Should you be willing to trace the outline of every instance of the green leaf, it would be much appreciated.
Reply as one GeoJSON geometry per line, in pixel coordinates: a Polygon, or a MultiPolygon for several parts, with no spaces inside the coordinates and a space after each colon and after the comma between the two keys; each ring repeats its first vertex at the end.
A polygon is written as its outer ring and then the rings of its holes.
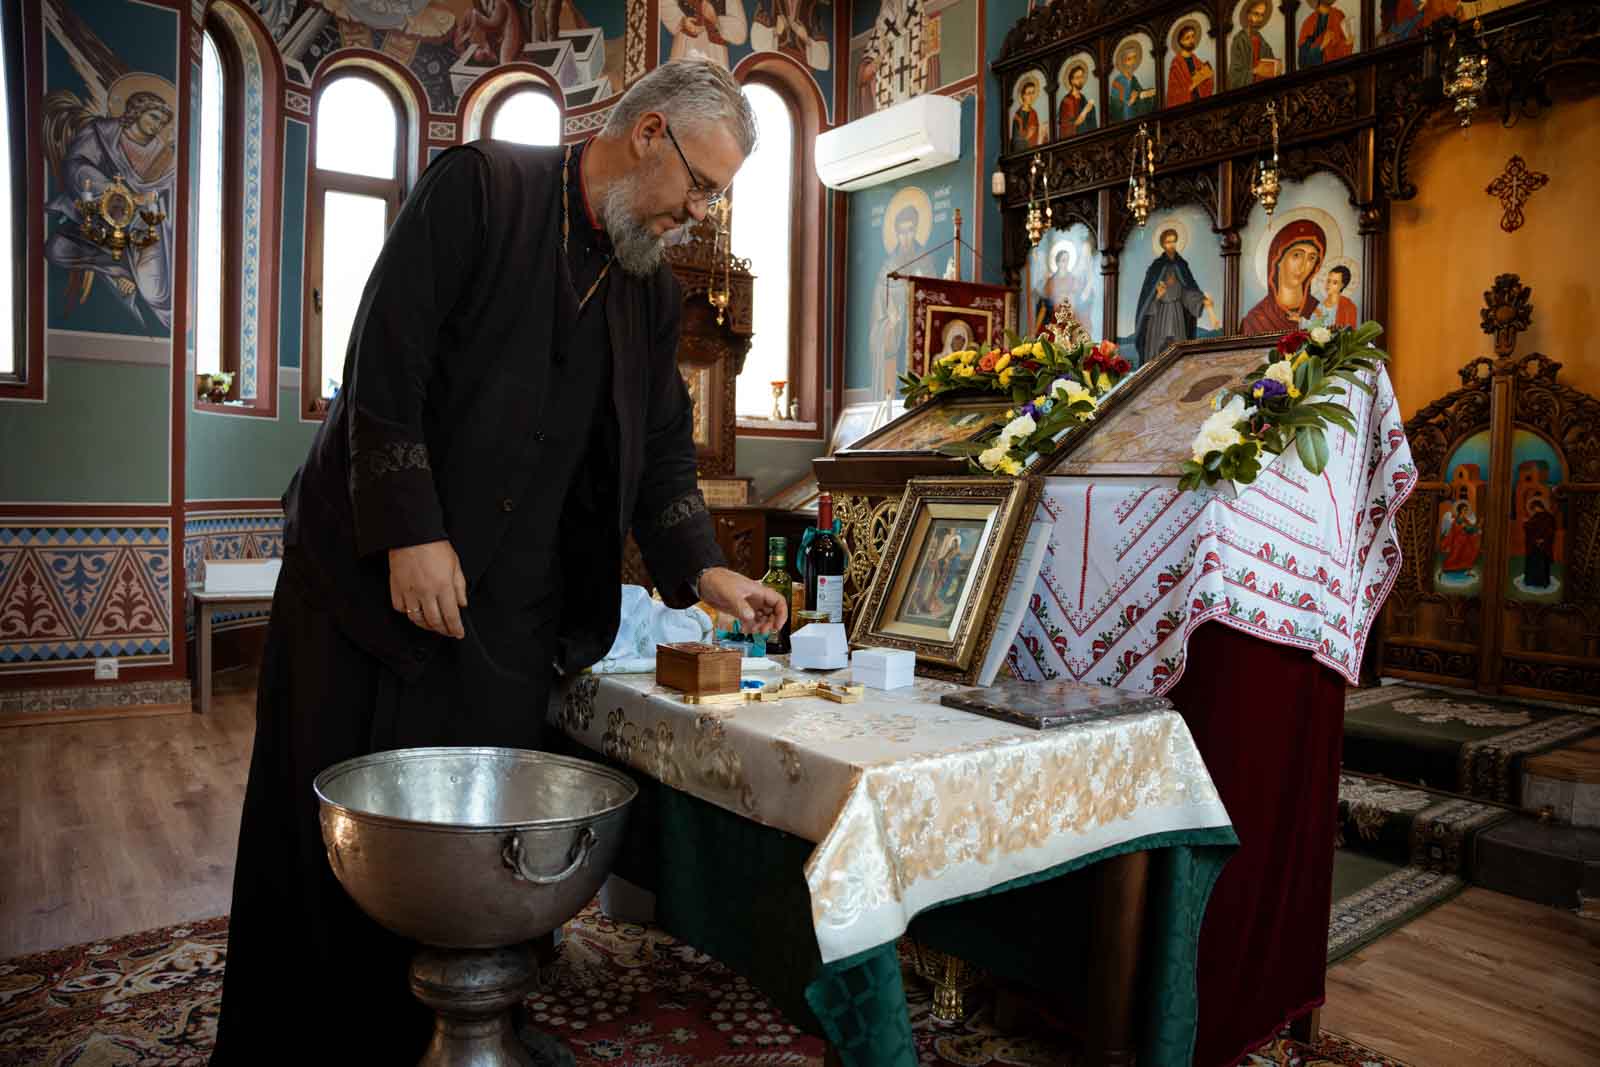
{"type": "Polygon", "coordinates": [[[1296,448],[1302,462],[1309,474],[1320,474],[1325,469],[1329,456],[1328,446],[1321,428],[1309,427],[1299,431],[1296,436],[1296,448]]]}
{"type": "Polygon", "coordinates": [[[1213,450],[1206,453],[1203,459],[1203,466],[1206,471],[1211,472],[1219,471],[1223,458],[1223,453],[1217,450],[1213,450]]]}

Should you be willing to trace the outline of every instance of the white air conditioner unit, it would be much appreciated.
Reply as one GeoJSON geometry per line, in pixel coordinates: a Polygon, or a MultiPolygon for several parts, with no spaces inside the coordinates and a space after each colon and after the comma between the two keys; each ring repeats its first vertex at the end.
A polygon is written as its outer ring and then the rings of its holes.
{"type": "Polygon", "coordinates": [[[818,135],[816,146],[816,165],[819,179],[830,188],[856,191],[959,160],[960,156],[961,121],[959,100],[929,92],[818,135]]]}

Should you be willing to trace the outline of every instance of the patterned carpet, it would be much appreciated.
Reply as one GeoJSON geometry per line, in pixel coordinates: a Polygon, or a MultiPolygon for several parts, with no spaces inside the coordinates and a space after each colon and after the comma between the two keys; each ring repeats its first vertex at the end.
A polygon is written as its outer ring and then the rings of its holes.
{"type": "MultiPolygon", "coordinates": [[[[708,957],[653,928],[612,922],[591,906],[568,925],[554,988],[530,999],[536,1023],[569,1043],[582,1067],[797,1067],[821,1064],[823,1043],[790,1025],[747,982],[708,957]]],[[[213,1042],[225,954],[225,917],[15,959],[0,965],[0,1065],[188,1067],[205,1063],[213,1042]]],[[[907,970],[908,997],[921,1063],[935,1067],[1060,1067],[1075,1061],[1069,1042],[1049,1035],[1014,1037],[997,1032],[984,1005],[960,1025],[940,1025],[930,1014],[931,990],[907,970]]],[[[1250,1056],[1247,1067],[1405,1067],[1397,1061],[1329,1034],[1314,1048],[1283,1038],[1250,1056]]]]}
{"type": "Polygon", "coordinates": [[[1522,766],[1528,757],[1564,748],[1600,731],[1600,715],[1591,710],[1568,710],[1406,685],[1390,685],[1349,691],[1346,701],[1343,760],[1346,770],[1378,775],[1474,797],[1516,805],[1520,801],[1522,766]]]}

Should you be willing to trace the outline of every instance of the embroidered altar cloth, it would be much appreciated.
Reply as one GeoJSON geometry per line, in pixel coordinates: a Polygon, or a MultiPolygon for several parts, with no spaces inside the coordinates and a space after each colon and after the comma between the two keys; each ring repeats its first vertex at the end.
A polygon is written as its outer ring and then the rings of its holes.
{"type": "Polygon", "coordinates": [[[1148,835],[1231,825],[1184,721],[1170,709],[1111,716],[1043,732],[942,706],[938,699],[957,687],[920,678],[912,688],[887,692],[868,689],[860,704],[839,705],[811,697],[729,706],[689,706],[648,675],[580,676],[551,701],[550,719],[577,741],[670,786],[747,818],[816,843],[805,869],[818,948],[825,965],[895,940],[918,912],[1148,835]]]}
{"type": "MultiPolygon", "coordinates": [[[[1316,659],[1355,684],[1366,638],[1399,571],[1400,552],[1392,518],[1415,486],[1417,475],[1390,379],[1381,366],[1373,377],[1375,396],[1355,389],[1345,397],[1360,432],[1328,429],[1330,460],[1321,475],[1308,474],[1293,447],[1266,466],[1253,484],[1234,489],[1179,491],[1175,479],[1049,477],[1037,513],[1054,523],[1047,553],[1023,623],[1007,656],[1012,675],[1029,681],[1062,677],[1161,695],[1180,679],[1190,632],[1210,619],[1266,641],[1311,651],[1316,659]]],[[[1259,685],[1268,679],[1241,679],[1241,685],[1259,685]]]]}

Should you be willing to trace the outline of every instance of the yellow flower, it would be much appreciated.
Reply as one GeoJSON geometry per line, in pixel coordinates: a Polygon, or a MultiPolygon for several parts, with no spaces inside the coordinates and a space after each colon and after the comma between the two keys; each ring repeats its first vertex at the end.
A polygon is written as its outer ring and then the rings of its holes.
{"type": "Polygon", "coordinates": [[[1020,475],[1022,468],[1021,463],[1015,458],[1008,455],[999,462],[997,469],[1006,474],[1014,476],[1020,475]]]}
{"type": "Polygon", "coordinates": [[[1011,349],[1010,355],[1015,356],[1025,356],[1029,354],[1031,347],[1027,344],[1021,344],[1011,349]]]}
{"type": "Polygon", "coordinates": [[[1034,342],[1031,347],[1031,354],[1036,358],[1042,359],[1045,358],[1045,351],[1043,345],[1038,342],[1034,342]]]}
{"type": "Polygon", "coordinates": [[[968,365],[963,365],[954,372],[956,377],[964,379],[969,379],[975,376],[977,372],[975,367],[968,365]]]}
{"type": "Polygon", "coordinates": [[[957,353],[961,363],[965,366],[973,363],[976,357],[976,353],[969,350],[957,353]]]}
{"type": "Polygon", "coordinates": [[[1009,387],[1014,373],[1015,368],[1007,367],[1000,372],[999,379],[999,384],[1003,387],[1009,387]]]}
{"type": "Polygon", "coordinates": [[[952,352],[939,357],[938,362],[942,365],[947,365],[955,362],[960,358],[960,353],[956,352],[952,352]]]}
{"type": "Polygon", "coordinates": [[[1002,356],[995,362],[994,367],[996,372],[1004,372],[1010,364],[1012,356],[1007,354],[1002,356]]]}

